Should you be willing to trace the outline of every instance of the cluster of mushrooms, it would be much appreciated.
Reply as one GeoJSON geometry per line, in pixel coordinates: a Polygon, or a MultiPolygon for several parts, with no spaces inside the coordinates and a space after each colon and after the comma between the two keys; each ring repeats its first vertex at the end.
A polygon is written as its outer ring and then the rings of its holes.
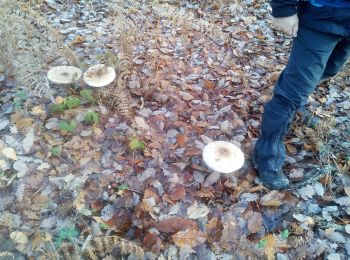
{"type": "MultiPolygon", "coordinates": [[[[213,141],[205,146],[202,153],[202,157],[205,164],[213,171],[226,174],[232,173],[242,167],[244,163],[244,154],[239,148],[230,142],[222,141],[213,141]]],[[[116,75],[115,71],[112,67],[108,67],[102,64],[98,64],[90,67],[83,75],[83,81],[89,86],[98,88],[106,86],[114,80],[116,75]]],[[[56,66],[49,70],[47,76],[50,81],[57,84],[72,84],[76,82],[81,78],[82,74],[81,70],[73,66],[56,66]]]]}
{"type": "MultiPolygon", "coordinates": [[[[108,67],[103,64],[100,64],[89,67],[83,74],[83,80],[88,86],[100,88],[108,85],[114,80],[116,76],[116,72],[112,67],[108,67]]],[[[56,66],[50,69],[47,74],[47,78],[52,82],[56,84],[61,84],[66,85],[75,83],[81,79],[82,73],[80,69],[73,66],[67,66],[63,65],[61,66],[56,66]]]]}

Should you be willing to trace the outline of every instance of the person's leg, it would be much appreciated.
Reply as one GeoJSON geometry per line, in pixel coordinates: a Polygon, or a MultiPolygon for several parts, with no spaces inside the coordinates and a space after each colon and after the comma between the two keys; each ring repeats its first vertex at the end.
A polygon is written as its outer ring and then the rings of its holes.
{"type": "Polygon", "coordinates": [[[305,105],[309,96],[314,90],[321,79],[326,67],[328,61],[336,46],[342,40],[341,36],[332,34],[324,33],[301,27],[298,33],[298,37],[294,39],[290,56],[286,67],[279,78],[274,90],[274,93],[286,97],[289,101],[298,106],[305,105]]]}
{"type": "Polygon", "coordinates": [[[347,37],[339,42],[336,46],[328,60],[326,67],[322,76],[321,80],[335,76],[342,68],[346,61],[349,59],[350,55],[350,37],[347,37]]]}
{"type": "Polygon", "coordinates": [[[328,60],[339,40],[339,36],[314,31],[300,27],[298,37],[294,39],[290,57],[287,66],[281,74],[274,90],[274,96],[265,106],[262,120],[261,131],[261,135],[256,143],[254,151],[254,162],[259,174],[260,179],[265,186],[275,189],[284,189],[288,187],[289,183],[282,171],[282,167],[285,159],[285,149],[283,140],[293,119],[295,111],[301,106],[305,104],[309,95],[311,94],[322,76],[328,60]]]}

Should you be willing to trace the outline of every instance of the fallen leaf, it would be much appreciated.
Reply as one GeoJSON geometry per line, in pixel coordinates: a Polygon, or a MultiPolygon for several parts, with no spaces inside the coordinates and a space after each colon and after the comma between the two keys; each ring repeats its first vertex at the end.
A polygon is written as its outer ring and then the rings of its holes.
{"type": "Polygon", "coordinates": [[[44,110],[43,110],[41,105],[37,106],[36,106],[31,109],[31,114],[38,116],[41,115],[46,114],[44,110]]]}
{"type": "Polygon", "coordinates": [[[22,142],[23,148],[26,153],[28,153],[34,142],[34,129],[32,128],[30,128],[27,133],[25,137],[22,142]]]}
{"type": "Polygon", "coordinates": [[[197,219],[204,216],[208,215],[209,211],[210,211],[208,207],[204,205],[198,206],[196,201],[194,204],[187,209],[187,213],[189,218],[192,219],[197,219]]]}
{"type": "Polygon", "coordinates": [[[223,226],[222,237],[221,235],[220,243],[224,249],[228,250],[232,250],[233,245],[232,241],[237,241],[237,236],[240,232],[239,224],[238,223],[236,219],[236,218],[231,215],[231,212],[227,212],[224,216],[223,219],[223,223],[222,221],[223,226]]]}
{"type": "Polygon", "coordinates": [[[18,231],[15,231],[10,234],[10,238],[16,242],[17,243],[22,244],[26,244],[28,243],[28,239],[26,234],[22,232],[18,231]]]}
{"type": "Polygon", "coordinates": [[[286,144],[286,149],[287,147],[288,152],[294,155],[296,155],[298,152],[294,145],[288,144],[286,144]]]}
{"type": "Polygon", "coordinates": [[[81,44],[81,43],[85,42],[85,38],[82,36],[79,35],[75,37],[75,39],[70,43],[73,45],[77,44],[81,44]]]}
{"type": "Polygon", "coordinates": [[[346,206],[349,207],[350,205],[350,197],[341,197],[339,198],[335,198],[334,201],[338,204],[342,206],[346,206]]]}
{"type": "Polygon", "coordinates": [[[278,207],[284,203],[282,201],[285,196],[284,194],[276,190],[273,190],[268,193],[261,198],[260,202],[263,206],[274,207],[278,207]]]}
{"type": "Polygon", "coordinates": [[[222,235],[223,226],[219,218],[217,217],[213,217],[206,225],[207,235],[208,233],[208,238],[209,242],[219,242],[222,235]]]}
{"type": "Polygon", "coordinates": [[[207,238],[205,233],[204,233],[200,231],[191,229],[188,229],[184,231],[180,231],[173,235],[172,234],[172,238],[175,244],[180,247],[183,248],[191,249],[196,246],[205,242],[207,238]]]}
{"type": "Polygon", "coordinates": [[[261,230],[263,221],[261,213],[257,212],[252,212],[249,214],[247,214],[248,224],[248,228],[251,233],[256,233],[260,231],[261,230]]]}
{"type": "Polygon", "coordinates": [[[189,93],[185,92],[180,92],[180,96],[184,99],[182,100],[189,101],[190,101],[194,99],[193,95],[189,93]]]}
{"type": "Polygon", "coordinates": [[[204,86],[209,89],[213,89],[215,86],[213,82],[208,80],[204,80],[204,86]]]}
{"type": "Polygon", "coordinates": [[[186,143],[187,141],[187,137],[184,135],[178,135],[176,138],[176,142],[179,147],[183,147],[186,143]]]}
{"type": "Polygon", "coordinates": [[[152,233],[148,233],[144,238],[143,243],[143,247],[146,251],[150,251],[153,253],[158,255],[163,246],[162,245],[162,241],[157,235],[152,233]]]}
{"type": "Polygon", "coordinates": [[[206,187],[210,186],[219,180],[221,175],[219,172],[213,171],[215,172],[213,172],[207,176],[206,180],[204,182],[203,186],[206,187]]]}
{"type": "Polygon", "coordinates": [[[74,202],[73,203],[73,207],[74,207],[79,211],[83,210],[85,207],[85,196],[87,195],[86,191],[81,191],[78,195],[74,202]]]}
{"type": "Polygon", "coordinates": [[[186,191],[183,185],[177,185],[174,189],[172,193],[170,194],[170,198],[172,201],[176,201],[180,200],[186,195],[186,191]]]}
{"type": "Polygon", "coordinates": [[[198,229],[196,222],[179,217],[173,217],[163,220],[161,220],[156,226],[156,227],[160,232],[169,233],[173,233],[177,232],[181,230],[192,229],[198,229]]]}
{"type": "Polygon", "coordinates": [[[275,259],[274,255],[275,251],[276,238],[271,234],[270,234],[265,237],[265,238],[267,242],[266,245],[266,252],[268,260],[273,260],[275,259]]]}
{"type": "Polygon", "coordinates": [[[138,128],[143,129],[141,130],[146,130],[146,131],[150,130],[150,128],[144,119],[144,118],[137,116],[135,118],[135,123],[137,124],[138,128]]]}
{"type": "Polygon", "coordinates": [[[315,223],[314,219],[308,216],[301,214],[293,214],[293,217],[300,222],[304,222],[309,225],[313,225],[315,223]]]}
{"type": "Polygon", "coordinates": [[[17,160],[18,159],[16,153],[14,149],[9,147],[5,147],[7,148],[3,148],[2,151],[1,151],[4,156],[8,158],[13,160],[17,160]]]}
{"type": "Polygon", "coordinates": [[[104,205],[103,201],[102,200],[98,200],[93,202],[90,204],[90,205],[93,210],[98,211],[102,209],[104,205]]]}
{"type": "Polygon", "coordinates": [[[3,171],[4,170],[7,168],[7,164],[5,160],[0,160],[0,167],[3,171]]]}
{"type": "Polygon", "coordinates": [[[300,195],[303,198],[301,199],[308,200],[310,198],[311,198],[315,195],[315,191],[313,187],[311,185],[307,185],[303,187],[298,189],[297,191],[300,195]]]}
{"type": "Polygon", "coordinates": [[[350,224],[346,224],[348,225],[345,225],[345,229],[346,233],[350,234],[350,224]]]}
{"type": "Polygon", "coordinates": [[[147,187],[144,191],[144,196],[143,198],[145,199],[154,198],[157,205],[160,201],[160,197],[156,191],[155,191],[151,188],[147,187]]]}
{"type": "Polygon", "coordinates": [[[313,184],[313,187],[315,191],[318,196],[323,197],[323,196],[325,192],[324,188],[321,183],[317,182],[314,186],[313,184]]]}
{"type": "Polygon", "coordinates": [[[304,170],[303,168],[299,168],[295,169],[293,168],[290,173],[290,175],[289,173],[290,178],[295,179],[299,179],[303,177],[304,175],[304,170]]]}
{"type": "Polygon", "coordinates": [[[33,119],[31,118],[22,118],[17,121],[15,123],[18,129],[21,129],[32,126],[33,123],[33,119]]]}

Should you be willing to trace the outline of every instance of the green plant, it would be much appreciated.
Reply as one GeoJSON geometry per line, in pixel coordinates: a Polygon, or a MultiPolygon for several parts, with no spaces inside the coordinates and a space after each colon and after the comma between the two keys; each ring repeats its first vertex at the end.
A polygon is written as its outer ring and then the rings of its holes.
{"type": "Polygon", "coordinates": [[[20,110],[24,107],[22,107],[23,103],[27,98],[27,95],[25,91],[26,90],[17,90],[15,94],[14,102],[14,106],[15,110],[20,110]]]}
{"type": "Polygon", "coordinates": [[[84,121],[85,123],[90,124],[98,124],[99,122],[99,116],[97,112],[93,111],[89,111],[85,114],[84,121]]]}
{"type": "Polygon", "coordinates": [[[65,109],[65,107],[63,103],[59,103],[61,104],[51,104],[50,107],[50,112],[53,113],[63,113],[65,109]]]}
{"type": "Polygon", "coordinates": [[[101,229],[107,230],[109,227],[107,224],[101,223],[99,225],[101,229]]]}
{"type": "Polygon", "coordinates": [[[144,150],[145,146],[145,143],[137,138],[138,137],[132,137],[129,143],[129,148],[134,151],[137,150],[144,150]]]}
{"type": "Polygon", "coordinates": [[[126,184],[122,184],[117,187],[118,191],[127,190],[129,189],[129,186],[126,184]]]}
{"type": "Polygon", "coordinates": [[[72,96],[68,96],[62,103],[56,104],[51,104],[50,109],[51,113],[62,113],[66,110],[69,110],[80,105],[81,105],[81,100],[78,98],[72,96]]]}
{"type": "Polygon", "coordinates": [[[55,146],[51,148],[50,148],[49,152],[53,155],[55,156],[59,156],[61,154],[62,148],[61,146],[55,146]]]}
{"type": "Polygon", "coordinates": [[[118,58],[113,51],[109,50],[106,51],[106,52],[98,56],[98,61],[99,59],[100,63],[106,64],[107,66],[111,66],[113,67],[117,66],[119,62],[118,58]]]}
{"type": "Polygon", "coordinates": [[[80,91],[80,96],[87,101],[92,104],[93,104],[97,101],[96,100],[93,95],[93,90],[88,89],[84,89],[80,91]]]}
{"type": "Polygon", "coordinates": [[[76,128],[77,124],[75,120],[71,120],[71,122],[69,123],[65,121],[59,122],[59,128],[61,131],[70,132],[74,132],[74,131],[76,128]]]}
{"type": "Polygon", "coordinates": [[[64,101],[63,104],[66,109],[71,109],[80,105],[81,105],[81,100],[78,98],[71,96],[67,97],[64,101]]]}
{"type": "Polygon", "coordinates": [[[55,237],[54,241],[56,248],[60,247],[62,243],[64,240],[68,240],[71,242],[75,241],[74,240],[74,237],[78,237],[79,233],[79,231],[74,227],[69,227],[61,229],[55,237]]]}

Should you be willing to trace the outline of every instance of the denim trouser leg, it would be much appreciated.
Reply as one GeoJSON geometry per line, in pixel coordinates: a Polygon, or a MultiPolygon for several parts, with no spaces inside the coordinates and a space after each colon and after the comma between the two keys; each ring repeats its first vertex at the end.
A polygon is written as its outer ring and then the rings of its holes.
{"type": "Polygon", "coordinates": [[[258,169],[260,175],[265,171],[281,172],[285,159],[285,149],[283,140],[294,117],[295,111],[306,103],[308,97],[313,91],[317,84],[324,74],[327,66],[327,75],[338,72],[341,68],[349,54],[349,46],[342,36],[311,30],[300,26],[297,38],[294,39],[290,57],[287,66],[281,74],[274,89],[274,95],[271,101],[266,104],[263,115],[261,129],[261,135],[255,146],[254,155],[255,163],[258,169]]]}
{"type": "Polygon", "coordinates": [[[323,74],[322,79],[323,79],[335,76],[342,68],[346,61],[349,59],[350,55],[350,37],[343,39],[337,44],[330,57],[328,60],[326,67],[323,74]]]}
{"type": "MultiPolygon", "coordinates": [[[[274,93],[283,96],[295,105],[299,107],[305,105],[310,94],[312,93],[325,72],[326,65],[332,54],[337,57],[339,53],[335,49],[337,45],[342,39],[342,37],[337,35],[314,31],[300,26],[298,36],[294,39],[291,52],[287,66],[281,74],[274,90],[274,93]]],[[[337,62],[337,69],[340,70],[339,62],[337,62]]],[[[336,60],[340,60],[339,56],[336,60]]],[[[331,66],[330,64],[329,70],[331,70],[331,66]]]]}
{"type": "Polygon", "coordinates": [[[285,160],[285,149],[283,141],[283,138],[287,133],[289,126],[293,119],[296,107],[285,98],[279,95],[275,95],[265,106],[263,116],[261,128],[261,136],[256,143],[254,155],[254,159],[259,171],[263,171],[267,170],[272,171],[277,171],[281,170],[285,160]]]}

